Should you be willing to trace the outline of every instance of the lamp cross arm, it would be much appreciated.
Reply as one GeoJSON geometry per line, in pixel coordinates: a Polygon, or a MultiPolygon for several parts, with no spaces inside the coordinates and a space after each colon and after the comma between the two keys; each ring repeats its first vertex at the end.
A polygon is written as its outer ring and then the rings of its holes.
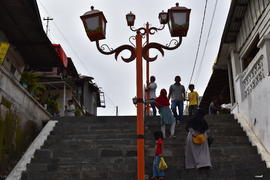
{"type": "Polygon", "coordinates": [[[136,57],[136,52],[134,47],[130,45],[124,45],[120,46],[115,49],[110,48],[107,44],[102,44],[100,47],[99,41],[96,41],[96,46],[100,53],[107,55],[115,54],[115,58],[117,61],[118,56],[122,51],[126,50],[130,51],[131,54],[130,55],[128,58],[124,58],[122,55],[121,58],[124,62],[129,62],[133,61],[136,57]]]}
{"type": "Polygon", "coordinates": [[[154,35],[156,31],[157,32],[163,30],[165,26],[165,24],[161,24],[163,25],[159,28],[155,27],[150,27],[149,30],[149,34],[153,35],[153,33],[154,35]]]}
{"type": "Polygon", "coordinates": [[[150,57],[148,51],[151,49],[155,49],[159,51],[162,55],[163,57],[164,55],[164,51],[163,49],[169,50],[173,50],[178,48],[181,45],[182,41],[182,37],[179,37],[179,40],[173,39],[169,42],[169,44],[165,45],[167,46],[158,43],[152,42],[148,44],[145,45],[142,50],[142,55],[144,59],[151,62],[151,61],[155,61],[157,59],[158,55],[154,56],[155,57],[150,57]],[[174,44],[173,45],[173,46],[170,45],[174,44]]]}
{"type": "Polygon", "coordinates": [[[140,31],[139,32],[143,35],[147,34],[146,33],[146,28],[142,27],[136,29],[134,26],[130,26],[130,30],[134,32],[140,31]]]}
{"type": "MultiPolygon", "coordinates": [[[[143,35],[145,35],[147,32],[147,28],[143,27],[137,28],[137,29],[133,27],[135,26],[130,26],[130,30],[134,32],[140,31],[139,32],[143,35]]],[[[164,29],[165,25],[163,24],[160,28],[154,27],[150,27],[148,30],[149,34],[154,35],[152,34],[156,34],[154,33],[160,31],[164,29]]]]}

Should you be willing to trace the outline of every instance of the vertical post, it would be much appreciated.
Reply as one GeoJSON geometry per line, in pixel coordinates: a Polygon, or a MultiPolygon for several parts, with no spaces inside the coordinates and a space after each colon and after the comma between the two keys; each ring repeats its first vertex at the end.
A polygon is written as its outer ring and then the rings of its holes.
{"type": "Polygon", "coordinates": [[[143,93],[143,75],[142,56],[142,37],[141,33],[137,30],[136,41],[136,73],[137,93],[137,99],[138,97],[137,106],[137,176],[138,180],[144,180],[144,169],[145,171],[144,164],[145,164],[144,159],[144,112],[143,93]]]}
{"type": "Polygon", "coordinates": [[[64,81],[63,95],[63,116],[65,116],[65,112],[66,100],[66,85],[64,81]]]}
{"type": "Polygon", "coordinates": [[[116,106],[116,116],[118,116],[118,106],[116,106]]]}
{"type": "MultiPolygon", "coordinates": [[[[148,85],[150,81],[149,78],[149,72],[150,74],[149,69],[149,63],[150,62],[146,61],[146,81],[147,85],[146,86],[148,85]]],[[[147,21],[146,26],[146,44],[150,43],[149,42],[149,24],[147,21]]],[[[149,115],[150,115],[150,106],[148,103],[146,106],[146,114],[149,115]]],[[[150,90],[147,90],[146,93],[146,99],[149,100],[150,98],[150,90]]],[[[149,54],[149,50],[147,53],[149,54]]]]}

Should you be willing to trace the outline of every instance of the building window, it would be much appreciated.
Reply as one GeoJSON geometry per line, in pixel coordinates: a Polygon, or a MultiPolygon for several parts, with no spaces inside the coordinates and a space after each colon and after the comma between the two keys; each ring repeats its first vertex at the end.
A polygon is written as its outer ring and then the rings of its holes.
{"type": "Polygon", "coordinates": [[[242,59],[242,64],[243,70],[245,70],[254,58],[259,51],[261,49],[257,47],[258,42],[259,44],[259,39],[260,41],[258,34],[254,39],[253,41],[244,55],[242,59]]]}

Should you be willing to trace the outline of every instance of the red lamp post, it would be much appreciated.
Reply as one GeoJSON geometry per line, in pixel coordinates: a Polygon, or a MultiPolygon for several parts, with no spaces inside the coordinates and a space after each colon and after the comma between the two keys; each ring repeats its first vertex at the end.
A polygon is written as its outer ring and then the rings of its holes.
{"type": "Polygon", "coordinates": [[[177,6],[168,10],[169,15],[165,12],[161,12],[159,15],[160,22],[163,26],[162,28],[158,28],[154,27],[149,28],[148,22],[146,28],[142,27],[138,29],[133,29],[132,27],[134,24],[135,19],[135,15],[130,12],[130,13],[126,15],[127,23],[131,30],[136,32],[136,46],[134,47],[130,45],[124,45],[120,46],[114,50],[108,47],[108,45],[104,44],[100,46],[99,40],[105,39],[106,25],[106,20],[104,15],[102,11],[95,10],[91,7],[92,10],[85,13],[81,18],[83,22],[85,29],[90,41],[96,41],[96,46],[100,53],[107,55],[114,54],[116,60],[118,56],[123,50],[129,50],[131,53],[130,57],[127,58],[121,57],[124,62],[130,62],[136,59],[136,73],[137,93],[137,97],[134,101],[137,105],[137,168],[138,180],[144,180],[145,171],[144,173],[145,166],[144,163],[144,113],[143,106],[144,108],[143,91],[143,76],[142,59],[145,59],[148,63],[157,60],[157,55],[154,57],[150,57],[148,53],[150,49],[155,49],[159,51],[163,57],[164,53],[164,49],[169,50],[173,50],[179,47],[182,41],[182,37],[186,35],[188,30],[189,18],[190,9],[185,9],[185,12],[182,8],[178,8],[178,2],[177,6]],[[164,28],[167,22],[169,22],[169,27],[172,37],[179,37],[179,40],[172,39],[170,43],[165,46],[161,44],[153,42],[143,45],[142,40],[142,36],[146,34],[155,34],[155,32],[164,28]],[[183,13],[186,13],[184,18],[186,21],[182,23],[183,17],[183,13]],[[173,23],[181,26],[182,27],[172,25],[173,23]],[[180,16],[176,14],[180,12],[180,16]],[[105,51],[105,47],[109,48],[105,51]],[[172,46],[170,45],[174,42],[172,46]]]}
{"type": "MultiPolygon", "coordinates": [[[[126,15],[127,19],[128,26],[130,26],[130,29],[133,31],[138,31],[138,30],[143,34],[141,35],[146,35],[146,40],[145,44],[148,44],[149,42],[149,35],[151,35],[155,34],[156,31],[159,31],[164,29],[165,25],[168,21],[168,13],[162,11],[159,15],[160,24],[164,25],[160,28],[152,27],[151,28],[148,22],[146,24],[146,28],[142,27],[138,29],[133,29],[132,26],[134,26],[135,16],[135,15],[130,12],[130,13],[126,15]],[[130,21],[130,22],[128,21],[129,19],[130,21]]],[[[150,69],[149,61],[146,61],[146,85],[150,84],[149,83],[150,77],[149,79],[150,69]]],[[[146,112],[149,116],[150,112],[150,105],[148,104],[146,104],[146,112]]],[[[146,95],[146,100],[149,100],[150,98],[150,92],[147,88],[146,95]]]]}

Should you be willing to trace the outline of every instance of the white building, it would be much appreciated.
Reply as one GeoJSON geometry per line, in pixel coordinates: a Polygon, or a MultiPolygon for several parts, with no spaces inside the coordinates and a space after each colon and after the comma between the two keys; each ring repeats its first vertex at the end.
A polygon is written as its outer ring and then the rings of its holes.
{"type": "Polygon", "coordinates": [[[203,97],[201,106],[207,107],[211,101],[210,96],[222,97],[224,104],[229,102],[233,105],[231,112],[235,114],[246,131],[248,135],[256,138],[250,141],[270,152],[270,79],[270,0],[232,0],[230,9],[224,30],[218,56],[217,60],[213,67],[213,72],[203,97]]]}

